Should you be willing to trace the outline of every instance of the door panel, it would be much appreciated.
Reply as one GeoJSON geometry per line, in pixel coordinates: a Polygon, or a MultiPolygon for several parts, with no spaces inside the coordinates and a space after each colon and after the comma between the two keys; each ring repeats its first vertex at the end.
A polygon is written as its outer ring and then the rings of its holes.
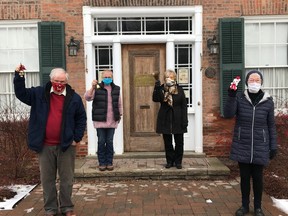
{"type": "Polygon", "coordinates": [[[157,115],[159,108],[159,103],[152,102],[152,97],[155,81],[153,75],[156,72],[163,72],[165,69],[165,44],[155,44],[151,45],[123,45],[122,48],[123,70],[123,93],[124,123],[124,151],[163,151],[164,147],[163,143],[162,136],[156,133],[156,125],[157,115]]]}

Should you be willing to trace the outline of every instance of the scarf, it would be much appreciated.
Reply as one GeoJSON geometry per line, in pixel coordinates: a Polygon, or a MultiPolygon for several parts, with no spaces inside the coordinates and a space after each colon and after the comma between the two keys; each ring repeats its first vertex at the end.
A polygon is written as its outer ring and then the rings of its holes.
{"type": "Polygon", "coordinates": [[[173,105],[173,100],[172,95],[174,94],[178,94],[178,90],[176,85],[170,86],[170,87],[165,84],[164,85],[164,102],[165,102],[169,103],[167,104],[172,107],[173,105]]]}

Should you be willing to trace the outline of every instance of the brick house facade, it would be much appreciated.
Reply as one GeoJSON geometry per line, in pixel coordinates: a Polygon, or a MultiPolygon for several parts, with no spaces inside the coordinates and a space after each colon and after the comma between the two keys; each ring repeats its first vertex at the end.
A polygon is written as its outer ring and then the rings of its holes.
{"type": "MultiPolygon", "coordinates": [[[[225,120],[220,117],[220,62],[219,55],[210,55],[206,42],[213,35],[219,36],[219,18],[253,16],[288,15],[288,2],[280,0],[243,0],[239,1],[233,0],[228,1],[224,0],[215,1],[195,0],[132,0],[123,1],[117,0],[113,1],[101,0],[65,0],[61,1],[51,0],[29,0],[7,1],[3,0],[0,4],[0,21],[11,20],[27,20],[52,21],[60,21],[65,23],[65,44],[68,44],[71,36],[80,41],[80,49],[76,57],[68,55],[66,49],[66,68],[70,75],[69,82],[80,95],[83,95],[86,89],[85,78],[85,63],[84,46],[83,17],[82,10],[83,6],[100,7],[128,7],[151,6],[169,6],[173,7],[180,6],[192,6],[201,5],[203,9],[202,20],[203,18],[202,39],[202,74],[203,115],[203,152],[208,156],[224,156],[228,155],[230,147],[231,128],[234,120],[225,120]],[[214,76],[210,78],[204,73],[207,68],[213,68],[216,72],[214,76]]],[[[88,148],[87,150],[88,141],[86,135],[78,149],[78,156],[81,157],[88,155],[88,148]]]]}

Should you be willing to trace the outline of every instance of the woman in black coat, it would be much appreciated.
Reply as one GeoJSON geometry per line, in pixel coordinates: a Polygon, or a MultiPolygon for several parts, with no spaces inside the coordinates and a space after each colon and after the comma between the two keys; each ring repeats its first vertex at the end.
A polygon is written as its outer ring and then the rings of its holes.
{"type": "Polygon", "coordinates": [[[263,75],[258,71],[253,70],[247,73],[245,82],[248,88],[247,90],[236,95],[236,90],[231,89],[229,88],[228,93],[229,97],[224,108],[224,117],[229,118],[236,116],[236,120],[231,151],[230,158],[238,162],[240,171],[242,200],[242,206],[236,211],[235,216],[241,216],[249,213],[250,181],[251,176],[253,181],[254,203],[254,214],[257,216],[263,216],[264,214],[261,208],[263,185],[263,168],[269,163],[269,159],[275,158],[277,152],[276,131],[274,116],[274,102],[268,93],[261,90],[261,87],[263,83],[263,75]]]}
{"type": "Polygon", "coordinates": [[[157,125],[156,132],[163,134],[164,143],[165,147],[165,151],[166,159],[167,163],[165,167],[168,168],[172,167],[175,163],[176,169],[182,169],[182,165],[184,142],[184,135],[187,131],[188,122],[187,113],[187,103],[185,95],[183,89],[176,82],[176,73],[171,70],[167,70],[164,74],[164,84],[160,85],[159,77],[155,77],[156,81],[155,86],[153,93],[153,102],[160,102],[161,105],[158,114],[157,121],[157,125]],[[175,149],[172,144],[172,134],[174,135],[175,149]]]}

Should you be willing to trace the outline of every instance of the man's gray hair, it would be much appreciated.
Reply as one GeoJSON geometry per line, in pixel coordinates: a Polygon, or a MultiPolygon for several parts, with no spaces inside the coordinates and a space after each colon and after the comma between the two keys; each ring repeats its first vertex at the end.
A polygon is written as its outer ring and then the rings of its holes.
{"type": "Polygon", "coordinates": [[[69,76],[67,72],[62,68],[54,68],[53,70],[52,68],[50,75],[49,74],[51,81],[53,77],[58,73],[64,73],[66,77],[66,81],[68,81],[69,76]]]}

